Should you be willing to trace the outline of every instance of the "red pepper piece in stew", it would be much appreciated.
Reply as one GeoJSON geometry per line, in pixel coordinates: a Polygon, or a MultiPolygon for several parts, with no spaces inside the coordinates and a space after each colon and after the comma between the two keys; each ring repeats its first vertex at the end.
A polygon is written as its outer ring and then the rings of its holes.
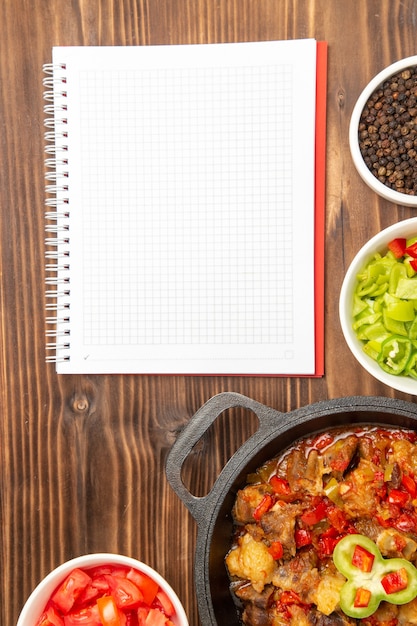
{"type": "Polygon", "coordinates": [[[326,504],[324,500],[320,500],[311,510],[304,512],[300,519],[309,526],[313,526],[318,523],[326,517],[327,508],[326,504]]]}
{"type": "Polygon", "coordinates": [[[358,544],[355,547],[352,558],[352,564],[357,567],[363,572],[371,572],[373,564],[375,557],[372,553],[367,550],[362,546],[358,544]]]}
{"type": "Polygon", "coordinates": [[[408,577],[407,572],[405,568],[400,569],[387,574],[381,579],[381,583],[384,589],[387,594],[392,594],[402,590],[406,589],[408,585],[408,577]]]}
{"type": "Polygon", "coordinates": [[[256,521],[259,521],[263,516],[273,505],[273,500],[271,496],[272,495],[267,494],[266,493],[260,502],[257,506],[254,511],[253,516],[256,521]]]}

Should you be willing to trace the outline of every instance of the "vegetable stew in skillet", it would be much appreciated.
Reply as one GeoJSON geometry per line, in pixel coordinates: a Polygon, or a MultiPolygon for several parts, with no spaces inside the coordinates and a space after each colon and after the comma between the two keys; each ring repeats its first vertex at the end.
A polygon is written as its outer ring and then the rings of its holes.
{"type": "Polygon", "coordinates": [[[248,476],[246,485],[238,491],[233,508],[234,534],[225,562],[230,576],[231,592],[240,608],[242,623],[252,626],[364,624],[368,626],[396,626],[417,624],[417,517],[417,435],[415,431],[379,426],[353,426],[349,429],[336,428],[298,441],[274,459],[269,460],[248,476]]]}

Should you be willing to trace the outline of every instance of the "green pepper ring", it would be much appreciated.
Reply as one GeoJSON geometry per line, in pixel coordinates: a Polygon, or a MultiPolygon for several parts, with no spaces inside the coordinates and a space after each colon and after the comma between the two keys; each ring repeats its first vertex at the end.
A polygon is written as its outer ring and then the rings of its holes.
{"type": "Polygon", "coordinates": [[[417,570],[414,565],[405,559],[400,558],[384,559],[375,543],[369,538],[359,534],[348,535],[338,542],[333,553],[333,560],[337,569],[348,579],[341,589],[340,598],[340,607],[345,614],[354,618],[363,618],[368,617],[376,611],[381,601],[385,601],[397,605],[406,604],[417,596],[417,570]],[[395,572],[404,568],[406,570],[408,579],[408,586],[404,589],[387,594],[381,583],[382,578],[388,573],[395,572]],[[375,556],[371,572],[364,572],[352,564],[353,553],[357,544],[375,556]],[[355,594],[360,587],[371,591],[370,601],[366,607],[354,607],[355,594]]]}
{"type": "Polygon", "coordinates": [[[381,346],[381,351],[376,359],[384,371],[396,375],[401,374],[406,368],[412,354],[412,345],[410,340],[405,337],[397,335],[392,335],[383,342],[381,346]],[[403,353],[400,357],[399,361],[395,361],[395,356],[390,357],[390,350],[395,351],[401,343],[403,349],[403,353]]]}

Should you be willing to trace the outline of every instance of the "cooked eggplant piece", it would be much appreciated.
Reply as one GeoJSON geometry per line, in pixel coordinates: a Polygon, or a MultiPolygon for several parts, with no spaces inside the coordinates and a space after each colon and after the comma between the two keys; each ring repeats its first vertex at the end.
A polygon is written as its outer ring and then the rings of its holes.
{"type": "Polygon", "coordinates": [[[316,450],[312,450],[307,456],[300,450],[295,449],[288,457],[287,461],[287,472],[286,476],[292,492],[296,493],[302,491],[315,495],[321,492],[322,488],[323,465],[319,456],[316,450]]]}
{"type": "Polygon", "coordinates": [[[302,514],[303,509],[301,505],[297,504],[289,504],[279,502],[268,512],[261,519],[260,524],[264,534],[265,539],[270,543],[278,541],[282,544],[285,557],[294,556],[296,552],[296,544],[294,532],[297,518],[302,514]]]}
{"type": "Polygon", "coordinates": [[[252,603],[257,607],[262,609],[266,609],[270,606],[273,593],[274,593],[274,587],[270,585],[266,586],[262,592],[257,592],[251,584],[245,584],[235,588],[235,593],[238,598],[243,601],[252,603]]]}
{"type": "Polygon", "coordinates": [[[267,486],[263,484],[260,485],[250,485],[239,491],[238,492],[233,511],[234,520],[236,524],[246,524],[254,521],[253,513],[265,494],[269,490],[267,486]]]}
{"type": "Polygon", "coordinates": [[[347,470],[352,470],[354,467],[353,460],[358,449],[358,437],[352,435],[337,440],[323,452],[322,459],[324,467],[337,478],[341,479],[347,470]]]}

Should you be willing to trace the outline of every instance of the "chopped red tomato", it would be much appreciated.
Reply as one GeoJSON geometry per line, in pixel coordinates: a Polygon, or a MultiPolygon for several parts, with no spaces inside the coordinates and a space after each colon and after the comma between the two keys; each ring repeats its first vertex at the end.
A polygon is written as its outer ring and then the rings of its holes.
{"type": "Polygon", "coordinates": [[[92,578],[84,571],[78,568],[75,568],[58,588],[52,596],[52,601],[57,608],[63,613],[65,614],[70,611],[77,599],[90,583],[92,578]]]}
{"type": "Polygon", "coordinates": [[[302,516],[301,515],[301,519],[306,525],[313,526],[322,520],[326,517],[327,508],[326,504],[324,500],[320,500],[311,510],[304,512],[302,516]]]}
{"type": "Polygon", "coordinates": [[[49,606],[47,610],[43,613],[38,623],[38,626],[64,626],[64,622],[57,612],[53,606],[49,606]]]}
{"type": "Polygon", "coordinates": [[[131,580],[139,589],[143,596],[143,602],[146,604],[151,605],[155,598],[159,587],[158,583],[144,573],[137,570],[131,568],[126,575],[127,579],[131,580]]]}
{"type": "Polygon", "coordinates": [[[138,626],[138,619],[136,610],[132,610],[121,614],[124,616],[125,620],[124,626],[138,626]]]}
{"type": "Polygon", "coordinates": [[[106,575],[112,595],[118,608],[137,608],[142,601],[143,603],[143,595],[137,586],[132,581],[125,577],[118,575],[106,575]]]}
{"type": "Polygon", "coordinates": [[[88,569],[88,572],[92,579],[96,579],[106,574],[111,574],[115,572],[117,567],[113,567],[109,565],[99,565],[88,569]]]}
{"type": "Polygon", "coordinates": [[[170,599],[166,593],[161,589],[159,589],[158,594],[157,592],[156,598],[160,604],[165,614],[169,617],[173,616],[175,612],[175,609],[170,599]]]}
{"type": "Polygon", "coordinates": [[[144,607],[140,607],[137,612],[138,624],[140,626],[145,626],[146,624],[146,619],[149,613],[149,608],[144,607]]]}
{"type": "Polygon", "coordinates": [[[354,607],[359,608],[363,608],[368,606],[371,598],[371,591],[368,589],[362,588],[358,588],[355,595],[354,602],[354,607]]]}
{"type": "Polygon", "coordinates": [[[155,608],[150,609],[138,609],[138,622],[139,626],[173,626],[173,623],[169,619],[163,612],[155,608]]]}
{"type": "Polygon", "coordinates": [[[388,243],[388,249],[393,253],[396,258],[400,258],[405,254],[406,250],[406,239],[404,238],[395,238],[395,239],[388,243]]]}
{"type": "Polygon", "coordinates": [[[147,617],[146,621],[146,625],[153,626],[165,626],[167,619],[165,615],[160,611],[157,609],[151,609],[147,617]]]}
{"type": "Polygon", "coordinates": [[[407,588],[408,584],[408,577],[407,572],[405,568],[400,569],[387,574],[381,579],[381,583],[384,589],[387,594],[392,594],[407,588]]]}
{"type": "Polygon", "coordinates": [[[265,494],[260,502],[257,506],[254,511],[253,516],[256,521],[259,521],[267,511],[269,511],[273,504],[273,500],[270,494],[265,494]]]}
{"type": "Polygon", "coordinates": [[[64,626],[103,626],[99,614],[97,604],[81,609],[77,611],[72,611],[64,616],[64,626]]]}
{"type": "Polygon", "coordinates": [[[275,560],[281,559],[283,555],[283,546],[281,542],[279,541],[275,541],[268,547],[268,551],[275,560]]]}
{"type": "Polygon", "coordinates": [[[371,572],[375,556],[363,547],[358,544],[355,547],[352,558],[352,564],[363,572],[367,573],[371,572]]]}
{"type": "Polygon", "coordinates": [[[108,581],[103,574],[97,577],[92,579],[91,581],[78,597],[75,603],[80,606],[86,606],[90,604],[99,597],[109,593],[110,589],[108,581]]]}
{"type": "Polygon", "coordinates": [[[175,608],[169,597],[152,578],[133,568],[108,565],[85,570],[74,569],[54,592],[44,611],[34,626],[175,626],[170,619],[175,615],[175,608]]]}
{"type": "Polygon", "coordinates": [[[118,608],[114,599],[112,596],[105,596],[97,599],[97,605],[101,621],[104,626],[121,626],[121,622],[118,608]]]}

